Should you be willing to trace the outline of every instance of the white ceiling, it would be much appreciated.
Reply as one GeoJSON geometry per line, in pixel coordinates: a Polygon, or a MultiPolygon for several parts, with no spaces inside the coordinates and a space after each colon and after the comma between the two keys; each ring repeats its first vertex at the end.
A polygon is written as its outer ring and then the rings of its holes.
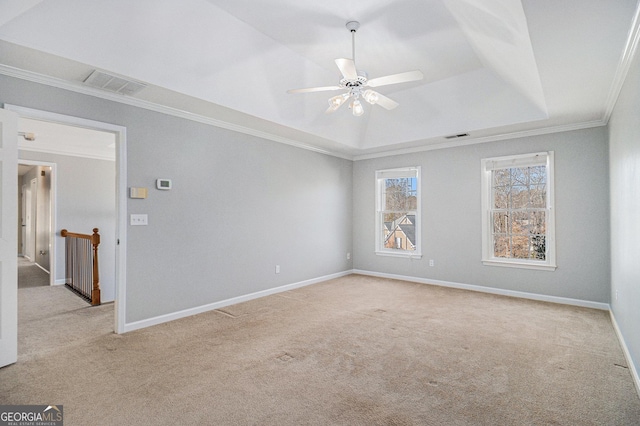
{"type": "Polygon", "coordinates": [[[131,97],[187,112],[348,157],[370,155],[374,153],[442,146],[447,135],[469,133],[469,143],[508,134],[544,132],[605,124],[622,73],[639,0],[369,0],[183,0],[179,1],[127,0],[39,0],[21,1],[0,0],[0,64],[46,75],[78,85],[96,68],[150,85],[131,97]],[[380,87],[378,91],[401,104],[391,111],[365,103],[365,115],[355,118],[346,105],[333,114],[325,114],[328,99],[336,92],[287,94],[286,89],[336,85],[341,78],[333,59],[351,56],[351,36],[344,23],[356,19],[362,24],[356,35],[356,64],[372,78],[418,69],[426,75],[423,81],[380,87]]]}

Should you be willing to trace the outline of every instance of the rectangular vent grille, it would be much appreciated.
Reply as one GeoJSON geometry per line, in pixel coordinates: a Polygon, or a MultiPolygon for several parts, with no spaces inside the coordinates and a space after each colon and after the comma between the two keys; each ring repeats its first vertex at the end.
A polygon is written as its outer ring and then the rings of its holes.
{"type": "Polygon", "coordinates": [[[463,134],[459,134],[453,135],[445,136],[445,139],[453,139],[457,138],[466,137],[470,135],[467,133],[461,133],[463,134]]]}
{"type": "Polygon", "coordinates": [[[95,70],[83,81],[89,86],[126,95],[133,95],[147,86],[145,84],[126,79],[105,73],[101,71],[95,70]]]}

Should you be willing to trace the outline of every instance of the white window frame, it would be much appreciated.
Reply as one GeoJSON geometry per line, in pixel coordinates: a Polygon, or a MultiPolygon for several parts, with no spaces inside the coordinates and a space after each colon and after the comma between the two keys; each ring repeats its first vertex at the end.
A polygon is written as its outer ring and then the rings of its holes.
{"type": "Polygon", "coordinates": [[[554,151],[489,158],[481,160],[482,184],[482,264],[489,266],[496,266],[554,271],[557,267],[556,262],[554,195],[554,151]],[[546,180],[546,222],[545,226],[546,232],[545,242],[546,252],[545,260],[499,258],[494,256],[492,216],[491,214],[493,205],[492,176],[492,170],[520,167],[540,166],[545,164],[547,173],[546,180]]]}
{"type": "Polygon", "coordinates": [[[413,258],[422,258],[421,227],[421,170],[420,166],[412,166],[408,167],[382,170],[375,171],[375,188],[376,192],[375,221],[375,251],[376,255],[396,257],[413,258]],[[391,178],[411,178],[416,177],[416,199],[415,222],[415,250],[392,249],[384,247],[384,239],[381,232],[384,222],[383,214],[385,210],[383,205],[384,181],[391,178]]]}

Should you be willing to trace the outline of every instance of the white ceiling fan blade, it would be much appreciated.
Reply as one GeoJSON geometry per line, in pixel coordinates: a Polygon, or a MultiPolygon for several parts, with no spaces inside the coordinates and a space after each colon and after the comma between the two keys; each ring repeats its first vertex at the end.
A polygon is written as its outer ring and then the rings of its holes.
{"type": "Polygon", "coordinates": [[[340,58],[335,60],[335,62],[344,78],[348,80],[357,80],[358,76],[354,61],[351,59],[340,58]]]}
{"type": "Polygon", "coordinates": [[[317,87],[309,88],[293,89],[287,90],[287,93],[291,94],[298,93],[308,93],[312,92],[329,91],[344,89],[342,87],[338,86],[326,86],[324,87],[317,87]]]}
{"type": "Polygon", "coordinates": [[[424,76],[422,72],[418,70],[414,70],[416,71],[411,71],[402,73],[385,76],[368,80],[367,85],[370,87],[377,87],[385,85],[394,84],[413,81],[422,80],[424,76]]]}
{"type": "Polygon", "coordinates": [[[372,91],[377,97],[375,104],[379,105],[384,108],[388,110],[391,110],[397,107],[399,104],[395,101],[377,92],[372,91]]]}

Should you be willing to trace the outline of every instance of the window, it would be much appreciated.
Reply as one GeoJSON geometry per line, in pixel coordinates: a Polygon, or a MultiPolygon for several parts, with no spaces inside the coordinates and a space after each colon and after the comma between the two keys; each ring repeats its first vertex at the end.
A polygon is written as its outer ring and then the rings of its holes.
{"type": "Polygon", "coordinates": [[[534,269],[555,270],[555,240],[553,198],[553,151],[540,153],[484,159],[482,163],[483,192],[482,197],[483,225],[483,250],[482,261],[486,265],[517,267],[534,269]]]}
{"type": "Polygon", "coordinates": [[[420,233],[420,167],[409,167],[405,168],[376,171],[376,254],[394,256],[421,257],[420,233]]]}

